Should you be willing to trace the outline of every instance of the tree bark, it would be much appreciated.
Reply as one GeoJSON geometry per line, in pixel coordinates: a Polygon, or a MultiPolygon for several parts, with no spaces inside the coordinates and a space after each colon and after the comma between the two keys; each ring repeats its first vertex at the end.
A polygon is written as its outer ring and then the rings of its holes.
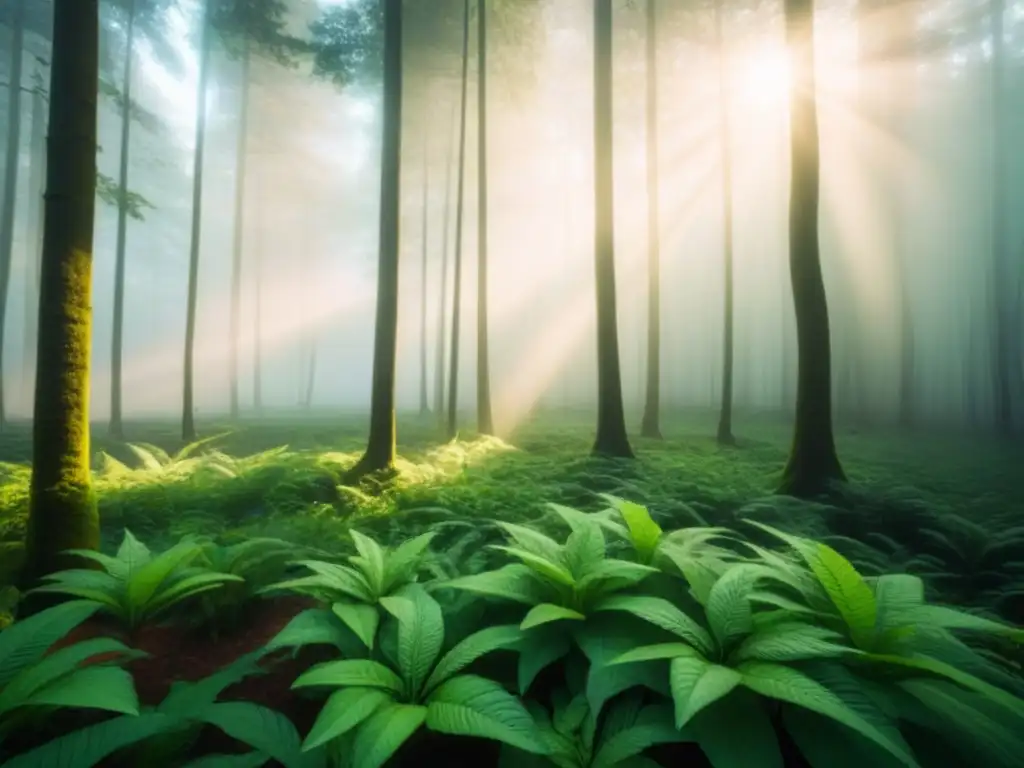
{"type": "Polygon", "coordinates": [[[24,27],[26,0],[14,0],[12,12],[12,40],[8,89],[8,126],[6,142],[2,208],[0,206],[0,430],[5,425],[7,416],[4,381],[4,355],[7,307],[12,263],[20,142],[23,56],[24,50],[24,27]]]}
{"type": "Polygon", "coordinates": [[[661,336],[660,253],[660,204],[658,155],[659,143],[658,120],[657,13],[657,0],[646,0],[646,133],[647,215],[648,254],[648,295],[646,381],[645,401],[641,427],[642,437],[661,439],[660,422],[661,336]]]}
{"type": "Polygon", "coordinates": [[[455,118],[457,106],[453,106],[451,124],[448,134],[449,140],[445,169],[444,220],[442,234],[442,250],[440,276],[440,300],[438,310],[436,338],[434,410],[439,424],[444,421],[445,389],[445,348],[448,271],[449,237],[451,218],[451,179],[454,162],[454,149],[455,145],[454,134],[455,118]]]}
{"type": "Polygon", "coordinates": [[[846,480],[834,444],[831,409],[831,370],[828,307],[821,267],[818,228],[820,181],[819,139],[815,97],[814,8],[813,0],[785,0],[786,35],[793,65],[790,111],[791,177],[789,221],[790,271],[797,325],[798,361],[797,394],[793,441],[780,492],[798,496],[812,496],[825,491],[832,482],[846,480]]]}
{"type": "Polygon", "coordinates": [[[183,440],[187,443],[194,442],[197,436],[194,418],[194,348],[197,307],[198,277],[201,237],[203,177],[203,165],[205,138],[207,91],[210,66],[211,41],[210,8],[211,0],[205,0],[202,18],[200,70],[197,92],[197,116],[196,120],[191,234],[185,340],[182,433],[183,440]]]}
{"type": "Polygon", "coordinates": [[[718,444],[733,445],[735,440],[732,430],[732,418],[734,393],[734,282],[732,184],[732,160],[730,146],[731,124],[729,98],[729,71],[728,54],[723,33],[722,0],[717,0],[715,8],[715,31],[718,60],[719,99],[722,176],[723,216],[724,295],[723,312],[723,375],[721,387],[720,415],[717,432],[718,444]]]}
{"type": "Polygon", "coordinates": [[[379,258],[370,425],[367,449],[350,474],[351,480],[369,472],[393,470],[395,457],[395,386],[399,293],[399,266],[402,85],[402,0],[384,0],[384,86],[379,258]]]}
{"type": "Polygon", "coordinates": [[[258,231],[257,241],[253,250],[254,296],[253,335],[253,409],[257,414],[262,411],[263,406],[262,395],[262,351],[262,312],[263,270],[263,245],[266,233],[262,226],[266,215],[263,209],[263,185],[259,183],[261,174],[257,173],[257,217],[261,225],[258,231]]]}
{"type": "Polygon", "coordinates": [[[461,86],[460,123],[458,169],[456,205],[453,304],[452,316],[448,394],[448,415],[446,427],[446,439],[453,440],[457,433],[459,342],[461,315],[461,287],[463,228],[466,130],[467,113],[468,62],[469,18],[469,0],[464,0],[461,86]]]}
{"type": "Polygon", "coordinates": [[[594,140],[595,162],[595,270],[597,325],[598,389],[598,407],[597,432],[593,449],[594,454],[625,458],[633,457],[626,430],[623,402],[618,341],[614,244],[614,214],[612,108],[612,0],[594,0],[594,140]]]}
{"type": "Polygon", "coordinates": [[[55,0],[50,92],[47,179],[38,345],[39,372],[35,392],[32,465],[23,585],[34,585],[40,577],[76,564],[64,551],[71,548],[98,549],[100,541],[98,513],[90,485],[89,392],[91,328],[91,277],[96,175],[99,0],[55,0]]]}
{"type": "Polygon", "coordinates": [[[46,176],[46,106],[44,100],[42,77],[37,73],[37,82],[32,94],[29,188],[29,226],[26,250],[24,343],[23,348],[23,390],[26,394],[26,404],[31,413],[35,381],[36,359],[36,348],[38,340],[38,324],[43,228],[43,211],[46,176]]]}
{"type": "Polygon", "coordinates": [[[126,38],[126,50],[122,84],[124,99],[121,120],[121,140],[119,165],[118,212],[115,266],[113,321],[111,349],[111,407],[109,431],[114,438],[123,438],[122,405],[122,370],[126,243],[128,210],[127,201],[130,150],[132,75],[136,11],[136,1],[131,0],[128,7],[128,18],[126,38]]]}
{"type": "Polygon", "coordinates": [[[420,360],[419,411],[421,415],[429,414],[428,388],[427,381],[427,268],[429,222],[429,145],[425,137],[424,144],[424,158],[422,200],[421,255],[420,327],[420,360]]]}
{"type": "Polygon", "coordinates": [[[248,130],[250,99],[251,45],[250,38],[247,33],[243,41],[242,72],[242,92],[239,122],[239,133],[236,146],[236,163],[234,224],[232,248],[231,298],[230,313],[230,417],[238,420],[240,413],[239,388],[239,354],[241,331],[241,283],[244,237],[246,177],[248,153],[248,130]]]}
{"type": "Polygon", "coordinates": [[[487,113],[487,73],[486,0],[478,0],[478,163],[478,265],[477,312],[477,429],[480,434],[490,435],[494,432],[490,385],[488,312],[488,206],[487,113]]]}

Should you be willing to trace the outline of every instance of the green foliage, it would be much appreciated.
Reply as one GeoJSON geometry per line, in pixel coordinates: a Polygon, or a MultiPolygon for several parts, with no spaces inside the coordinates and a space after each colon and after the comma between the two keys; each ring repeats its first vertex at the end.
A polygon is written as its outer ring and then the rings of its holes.
{"type": "Polygon", "coordinates": [[[243,582],[242,577],[227,573],[220,573],[191,564],[204,552],[201,544],[193,539],[185,539],[162,553],[154,555],[126,529],[122,542],[115,556],[89,550],[70,550],[69,553],[91,560],[103,569],[70,569],[43,577],[48,583],[33,589],[29,593],[52,593],[74,596],[90,601],[132,630],[153,621],[167,611],[196,596],[221,588],[229,582],[243,582]]]}
{"type": "Polygon", "coordinates": [[[383,17],[382,4],[376,0],[358,0],[350,3],[330,6],[310,26],[314,56],[314,73],[343,87],[372,78],[379,79],[383,64],[383,17]]]}
{"type": "Polygon", "coordinates": [[[89,601],[71,601],[45,610],[17,622],[0,633],[0,757],[4,739],[13,731],[33,722],[53,708],[87,708],[121,713],[138,714],[138,702],[130,674],[118,665],[141,655],[113,639],[103,638],[84,640],[48,653],[52,646],[98,610],[99,606],[89,601]]]}
{"type": "Polygon", "coordinates": [[[155,210],[155,206],[141,194],[130,190],[122,190],[119,184],[116,180],[99,171],[96,178],[96,194],[103,203],[115,208],[123,208],[129,217],[138,221],[145,220],[145,210],[155,210]]]}

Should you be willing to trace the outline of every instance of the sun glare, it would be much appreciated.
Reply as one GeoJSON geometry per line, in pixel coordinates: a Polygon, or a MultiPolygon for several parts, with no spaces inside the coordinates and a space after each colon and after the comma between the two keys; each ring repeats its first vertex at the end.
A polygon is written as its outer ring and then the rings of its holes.
{"type": "Polygon", "coordinates": [[[788,102],[791,79],[789,60],[783,46],[763,46],[739,56],[736,69],[736,88],[738,98],[747,105],[764,108],[776,108],[782,106],[788,102]]]}

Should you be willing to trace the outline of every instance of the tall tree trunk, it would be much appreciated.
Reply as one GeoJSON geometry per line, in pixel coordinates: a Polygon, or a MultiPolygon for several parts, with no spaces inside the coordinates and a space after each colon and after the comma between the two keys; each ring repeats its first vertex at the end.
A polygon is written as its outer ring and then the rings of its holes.
{"type": "Polygon", "coordinates": [[[427,266],[429,226],[429,144],[425,137],[424,144],[424,157],[422,205],[421,252],[420,333],[420,362],[419,409],[421,415],[426,415],[429,411],[427,375],[427,266]]]}
{"type": "Polygon", "coordinates": [[[349,476],[355,478],[369,472],[393,469],[395,456],[395,386],[399,291],[400,199],[402,93],[402,0],[384,0],[384,88],[382,161],[378,281],[370,423],[367,449],[349,476]]]}
{"type": "Polygon", "coordinates": [[[450,350],[450,362],[448,392],[448,415],[446,429],[446,436],[448,440],[454,439],[457,432],[459,342],[461,311],[461,287],[464,197],[465,157],[467,110],[469,18],[469,0],[464,0],[460,118],[458,170],[456,208],[453,303],[450,350]]]}
{"type": "Polygon", "coordinates": [[[442,250],[440,270],[440,299],[438,311],[436,337],[434,409],[439,424],[444,421],[445,387],[445,348],[449,243],[449,237],[451,221],[451,180],[455,148],[454,130],[456,123],[457,105],[453,105],[452,116],[448,133],[448,148],[445,167],[445,188],[443,213],[444,219],[442,234],[442,250]]]}
{"type": "MultiPolygon", "coordinates": [[[[258,413],[263,409],[262,393],[262,374],[263,370],[262,361],[262,308],[263,276],[263,245],[265,234],[261,229],[257,242],[253,250],[254,256],[253,270],[254,274],[254,305],[253,328],[254,349],[253,356],[253,408],[258,413]]],[[[263,189],[261,184],[257,192],[257,208],[259,221],[264,221],[262,210],[263,194],[263,189]]]]}
{"type": "Polygon", "coordinates": [[[26,249],[24,346],[23,351],[23,389],[28,407],[31,412],[35,378],[42,246],[44,193],[46,180],[46,111],[42,78],[37,70],[36,75],[37,80],[32,95],[29,188],[29,226],[26,249]]]}
{"type": "Polygon", "coordinates": [[[0,206],[0,430],[5,425],[7,412],[4,382],[4,356],[7,307],[12,261],[20,143],[22,85],[22,70],[24,46],[24,25],[26,0],[14,0],[13,8],[10,71],[8,87],[8,124],[5,159],[2,208],[0,206]]]}
{"type": "Polygon", "coordinates": [[[729,61],[723,31],[722,0],[717,0],[715,8],[715,33],[718,56],[718,66],[720,122],[720,140],[722,171],[724,282],[723,354],[723,376],[721,384],[720,415],[717,432],[717,439],[720,444],[731,445],[735,443],[732,427],[732,420],[734,393],[734,276],[732,189],[732,161],[730,145],[731,124],[729,98],[729,61]]]}
{"type": "Polygon", "coordinates": [[[494,433],[490,385],[488,310],[488,226],[487,89],[486,0],[478,0],[478,101],[477,105],[478,125],[478,265],[477,310],[477,427],[479,434],[489,435],[494,433]]]}
{"type": "Polygon", "coordinates": [[[660,266],[660,204],[658,154],[659,144],[658,121],[657,12],[657,0],[646,0],[646,153],[648,264],[648,295],[646,381],[645,400],[641,428],[642,437],[660,439],[661,319],[660,266]]]}
{"type": "Polygon", "coordinates": [[[828,310],[820,259],[818,220],[820,185],[819,141],[815,91],[814,0],[785,0],[786,35],[793,65],[790,112],[791,176],[789,223],[790,251],[790,270],[797,326],[798,360],[797,394],[794,433],[790,456],[783,475],[781,491],[795,496],[811,496],[826,490],[830,482],[846,480],[835,449],[831,410],[831,358],[828,310]]]}
{"type": "Polygon", "coordinates": [[[205,0],[202,18],[200,66],[196,108],[197,112],[193,172],[192,216],[185,340],[182,435],[184,442],[193,442],[197,436],[194,419],[194,347],[197,306],[198,278],[201,236],[203,177],[203,165],[205,138],[207,92],[210,64],[211,33],[210,24],[211,0],[205,0]]]}
{"type": "Polygon", "coordinates": [[[128,210],[127,201],[131,123],[131,102],[136,6],[135,0],[131,0],[128,7],[128,21],[126,39],[126,50],[122,84],[124,99],[121,120],[121,136],[118,197],[118,213],[114,289],[113,323],[111,357],[111,410],[109,426],[110,435],[117,438],[123,438],[122,407],[122,366],[126,244],[128,210]]]}
{"type": "Polygon", "coordinates": [[[626,430],[623,402],[618,340],[614,240],[614,219],[612,55],[612,0],[594,0],[594,73],[595,229],[595,270],[597,325],[598,391],[597,432],[593,449],[595,454],[627,458],[633,457],[626,430]]]}
{"type": "MultiPolygon", "coordinates": [[[[308,410],[312,407],[316,373],[318,337],[318,333],[316,327],[311,327],[307,337],[308,361],[304,390],[301,395],[301,405],[308,410]]],[[[305,229],[304,249],[307,274],[310,280],[316,280],[317,255],[319,248],[316,252],[309,246],[309,239],[310,229],[308,224],[305,229]]]]}
{"type": "Polygon", "coordinates": [[[1006,198],[1007,193],[1006,170],[1008,150],[1004,120],[1005,80],[1004,0],[990,0],[992,50],[993,156],[992,192],[993,198],[992,233],[994,268],[994,362],[993,380],[995,409],[995,430],[1000,436],[1009,437],[1014,431],[1013,375],[1014,357],[1019,364],[1020,351],[1013,349],[1013,314],[1009,291],[1015,283],[1010,274],[1007,229],[1006,198]]]}
{"type": "Polygon", "coordinates": [[[99,549],[99,518],[90,485],[89,390],[91,330],[91,278],[96,176],[99,0],[55,0],[50,90],[47,178],[38,347],[39,372],[35,392],[32,465],[23,585],[33,585],[40,577],[73,565],[75,559],[63,553],[69,549],[99,549]]]}
{"type": "Polygon", "coordinates": [[[231,285],[230,326],[230,417],[237,420],[240,413],[239,390],[239,353],[241,330],[240,314],[241,310],[241,281],[243,254],[245,214],[245,193],[248,147],[248,132],[250,97],[251,47],[250,36],[246,34],[243,42],[242,71],[242,88],[239,123],[239,132],[236,142],[236,165],[231,285]]]}

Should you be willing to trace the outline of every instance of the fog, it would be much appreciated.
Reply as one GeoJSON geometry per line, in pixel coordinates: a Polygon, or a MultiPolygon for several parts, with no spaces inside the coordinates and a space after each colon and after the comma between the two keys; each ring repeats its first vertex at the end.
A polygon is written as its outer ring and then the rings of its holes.
{"type": "MultiPolygon", "coordinates": [[[[1024,216],[1024,156],[1015,137],[1024,136],[1024,2],[1006,2],[1003,45],[994,47],[989,2],[957,0],[911,3],[909,13],[858,7],[854,0],[820,0],[816,32],[822,175],[821,244],[831,321],[836,416],[895,423],[904,398],[912,397],[915,420],[936,425],[992,427],[995,410],[996,324],[1009,324],[1014,403],[1023,403],[1024,216]],[[877,56],[864,57],[863,39],[872,30],[888,33],[896,42],[877,56]]],[[[242,127],[243,63],[214,34],[203,178],[196,348],[196,407],[199,420],[228,413],[232,253],[235,237],[240,156],[245,165],[241,227],[240,386],[242,411],[293,409],[302,402],[312,374],[312,406],[368,411],[371,387],[380,174],[381,83],[372,72],[342,84],[316,73],[311,52],[293,53],[290,66],[252,49],[247,124],[242,127]]],[[[663,408],[718,407],[723,353],[723,97],[728,105],[735,265],[735,399],[737,412],[790,410],[795,401],[796,339],[788,265],[789,89],[781,2],[723,2],[729,88],[720,90],[713,5],[661,0],[658,102],[663,408]]],[[[505,1],[493,11],[488,68],[488,242],[492,397],[498,430],[506,433],[536,408],[590,408],[596,403],[595,364],[592,22],[588,0],[505,1]]],[[[124,321],[124,418],[180,415],[196,138],[199,1],[168,0],[155,21],[136,35],[132,97],[143,117],[132,121],[128,188],[147,202],[127,227],[124,321]]],[[[399,409],[418,409],[424,315],[428,387],[433,404],[443,247],[454,253],[460,52],[459,2],[420,0],[453,17],[425,42],[407,23],[403,117],[401,267],[397,397],[399,409]]],[[[615,7],[615,227],[619,339],[628,421],[638,424],[643,405],[647,324],[647,231],[644,3],[622,1],[615,7]]],[[[31,412],[40,205],[41,97],[22,94],[12,253],[2,364],[8,417],[27,418],[31,412]]],[[[476,38],[471,27],[464,186],[459,405],[469,408],[475,400],[477,221],[476,38]]],[[[101,422],[110,414],[117,206],[98,202],[94,252],[92,418],[101,422]]],[[[21,82],[48,84],[49,1],[30,0],[21,82]]],[[[124,16],[113,1],[105,9],[100,77],[120,89],[126,52],[124,16]]],[[[118,179],[121,101],[100,95],[100,173],[118,179]]],[[[312,24],[346,3],[288,0],[286,34],[308,41],[312,24]]],[[[0,81],[10,82],[12,37],[7,24],[0,31],[0,81]]],[[[0,136],[8,136],[11,120],[6,88],[0,98],[0,136]]]]}

